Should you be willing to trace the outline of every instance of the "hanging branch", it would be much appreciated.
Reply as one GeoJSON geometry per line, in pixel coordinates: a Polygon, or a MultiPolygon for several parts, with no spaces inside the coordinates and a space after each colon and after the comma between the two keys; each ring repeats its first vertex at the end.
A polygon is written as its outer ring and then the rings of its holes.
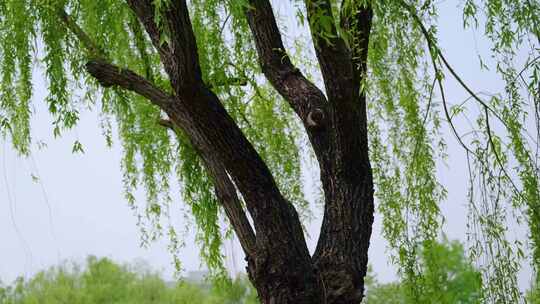
{"type": "MultiPolygon", "coordinates": [[[[156,105],[163,109],[170,109],[177,102],[174,96],[170,95],[157,87],[143,77],[128,69],[122,68],[110,63],[105,60],[105,53],[102,51],[64,10],[60,10],[60,14],[61,18],[72,32],[81,42],[91,55],[98,58],[90,60],[86,65],[87,71],[104,87],[109,87],[116,86],[126,90],[134,92],[146,98],[156,105]]],[[[216,194],[230,220],[233,227],[237,233],[242,246],[248,256],[253,256],[255,248],[255,235],[236,193],[236,189],[222,165],[218,162],[202,152],[198,149],[199,154],[203,158],[205,166],[214,180],[216,194]]],[[[162,126],[175,130],[175,122],[163,119],[158,122],[162,126]]],[[[186,128],[188,121],[181,127],[186,128]]]]}

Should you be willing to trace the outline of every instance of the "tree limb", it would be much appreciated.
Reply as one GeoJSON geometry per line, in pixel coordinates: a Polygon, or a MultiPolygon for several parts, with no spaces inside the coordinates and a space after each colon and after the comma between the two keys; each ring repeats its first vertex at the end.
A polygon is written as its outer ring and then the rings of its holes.
{"type": "MultiPolygon", "coordinates": [[[[248,257],[252,258],[255,253],[256,243],[256,237],[239,198],[235,186],[227,173],[225,168],[216,160],[203,152],[203,150],[196,146],[192,144],[202,159],[205,167],[214,182],[216,196],[224,209],[227,216],[230,221],[244,251],[248,257]]],[[[157,123],[178,134],[179,130],[175,127],[174,122],[168,119],[160,119],[157,123]]]]}
{"type": "MultiPolygon", "coordinates": [[[[351,44],[352,50],[345,44],[345,40],[338,36],[329,0],[305,0],[310,27],[332,111],[332,132],[331,136],[332,156],[329,160],[330,169],[325,172],[321,169],[321,179],[325,195],[324,215],[318,242],[312,259],[318,270],[326,288],[327,300],[331,303],[360,303],[364,288],[364,278],[367,266],[369,242],[372,230],[374,206],[373,201],[373,180],[368,151],[367,112],[365,91],[361,90],[361,81],[364,74],[359,71],[367,65],[367,42],[365,51],[357,49],[355,45],[351,44]],[[316,24],[323,21],[326,25],[316,24]],[[355,53],[361,56],[353,57],[355,53]]],[[[370,32],[370,22],[360,25],[369,28],[360,28],[368,40],[370,32]]]]}
{"type": "MultiPolygon", "coordinates": [[[[205,163],[205,166],[214,180],[216,195],[224,208],[246,254],[252,255],[255,247],[255,235],[253,231],[236,193],[236,189],[229,177],[224,167],[220,163],[203,152],[203,149],[196,148],[205,163]]],[[[174,98],[153,85],[147,80],[133,72],[127,69],[122,69],[116,66],[102,61],[94,60],[87,63],[86,67],[89,73],[99,81],[103,87],[117,86],[127,90],[135,92],[150,100],[155,104],[163,108],[168,108],[174,100],[174,98]]],[[[174,123],[168,119],[163,119],[158,122],[161,125],[174,130],[174,123]]]]}
{"type": "Polygon", "coordinates": [[[341,7],[340,14],[340,21],[342,29],[349,35],[349,46],[351,53],[355,79],[355,83],[359,83],[367,71],[367,60],[369,44],[369,39],[373,15],[372,8],[368,6],[366,7],[357,0],[344,0],[341,7]]]}
{"type": "Polygon", "coordinates": [[[155,77],[152,70],[151,62],[151,58],[149,53],[147,50],[146,40],[140,23],[137,17],[133,13],[129,19],[128,25],[132,34],[134,38],[134,43],[137,50],[140,58],[144,66],[145,76],[149,81],[153,82],[155,81],[155,77]]]}
{"type": "Polygon", "coordinates": [[[128,4],[142,22],[154,45],[159,52],[176,94],[179,96],[186,96],[192,93],[203,85],[202,79],[202,75],[199,63],[197,47],[189,16],[187,5],[185,0],[174,0],[163,7],[161,11],[156,12],[153,1],[149,0],[127,0],[128,4]],[[163,24],[159,25],[155,23],[155,18],[156,14],[162,15],[163,24]]]}
{"type": "Polygon", "coordinates": [[[201,154],[207,169],[214,181],[216,195],[224,209],[230,222],[238,236],[241,246],[248,257],[252,258],[255,253],[256,243],[256,239],[255,234],[248,219],[237,194],[235,186],[222,165],[210,157],[205,157],[204,154],[201,154]]]}
{"type": "Polygon", "coordinates": [[[250,28],[254,38],[262,71],[273,86],[290,104],[293,109],[304,123],[308,130],[318,126],[324,124],[327,117],[326,99],[323,94],[315,85],[305,78],[299,70],[292,63],[284,47],[282,40],[270,2],[267,0],[250,0],[245,12],[250,28]],[[312,109],[318,109],[324,113],[324,119],[314,124],[308,123],[308,118],[312,109]]]}
{"type": "Polygon", "coordinates": [[[154,19],[155,15],[155,11],[151,0],[126,0],[126,1],[139,20],[143,25],[151,40],[154,46],[158,51],[165,66],[168,62],[172,62],[171,54],[168,42],[161,40],[161,32],[159,26],[155,23],[154,19]]]}
{"type": "Polygon", "coordinates": [[[174,101],[173,97],[151,83],[143,77],[128,69],[122,68],[104,61],[102,60],[91,60],[86,65],[86,69],[93,77],[97,79],[100,84],[105,87],[117,86],[130,91],[137,93],[153,102],[155,104],[163,108],[168,108],[174,101]]]}
{"type": "Polygon", "coordinates": [[[76,36],[89,53],[91,60],[85,66],[87,70],[93,77],[97,79],[100,84],[105,87],[117,86],[127,90],[132,91],[148,99],[160,107],[167,107],[173,101],[173,97],[143,77],[132,71],[126,68],[121,68],[113,64],[108,62],[106,54],[73,19],[64,9],[61,8],[57,10],[61,19],[72,33],[76,36]]]}
{"type": "Polygon", "coordinates": [[[350,52],[346,44],[337,31],[330,1],[328,0],[304,0],[306,8],[308,22],[316,53],[325,85],[329,100],[332,102],[343,102],[343,99],[349,99],[351,92],[356,89],[350,85],[353,80],[353,72],[350,52]]]}

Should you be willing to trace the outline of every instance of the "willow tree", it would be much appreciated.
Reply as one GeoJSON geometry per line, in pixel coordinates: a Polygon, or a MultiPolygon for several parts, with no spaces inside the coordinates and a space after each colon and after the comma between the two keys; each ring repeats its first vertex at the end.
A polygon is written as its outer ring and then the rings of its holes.
{"type": "MultiPolygon", "coordinates": [[[[523,301],[517,285],[516,273],[525,258],[540,270],[539,120],[539,3],[534,0],[466,0],[462,4],[465,27],[482,29],[493,45],[489,60],[506,85],[500,93],[489,96],[477,94],[472,88],[481,85],[464,83],[437,45],[437,4],[428,0],[312,0],[298,1],[242,0],[0,0],[1,87],[0,120],[3,133],[23,155],[31,152],[32,72],[36,61],[48,80],[47,103],[56,136],[77,124],[79,111],[85,107],[99,108],[105,138],[111,144],[116,129],[124,151],[122,163],[126,198],[137,214],[145,242],[167,234],[174,253],[183,240],[169,224],[172,174],[179,180],[182,197],[195,220],[202,258],[217,277],[224,273],[220,245],[233,230],[245,254],[248,274],[263,303],[359,303],[363,296],[375,200],[383,217],[383,229],[409,296],[420,301],[431,280],[430,269],[436,269],[428,257],[419,262],[416,254],[431,246],[439,234],[443,217],[438,208],[447,193],[435,176],[437,159],[444,158],[447,140],[462,146],[469,161],[470,182],[469,201],[470,252],[483,272],[483,298],[489,302],[505,303],[523,301]],[[318,164],[324,214],[316,251],[311,255],[306,244],[302,223],[311,208],[303,193],[302,158],[311,156],[318,164]],[[444,74],[455,77],[472,98],[455,106],[445,100],[443,81],[444,74]],[[514,218],[530,227],[527,241],[509,239],[507,228],[514,218]],[[278,22],[272,4],[290,6],[285,23],[278,22]],[[146,202],[137,202],[133,193],[139,187],[145,188],[146,202]],[[443,126],[449,126],[455,138],[445,140],[443,126]],[[294,37],[284,43],[282,32],[294,37]],[[291,23],[296,30],[286,32],[291,23]]],[[[75,142],[73,151],[82,150],[81,143],[75,142]]]]}

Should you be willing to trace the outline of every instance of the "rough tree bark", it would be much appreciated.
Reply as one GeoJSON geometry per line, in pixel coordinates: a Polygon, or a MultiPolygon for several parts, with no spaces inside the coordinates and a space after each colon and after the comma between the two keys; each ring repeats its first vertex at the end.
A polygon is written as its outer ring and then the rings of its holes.
{"type": "MultiPolygon", "coordinates": [[[[159,89],[148,80],[129,70],[115,66],[102,57],[87,63],[86,69],[105,87],[115,86],[141,94],[168,114],[170,126],[182,130],[197,150],[214,182],[216,193],[239,239],[246,256],[248,274],[258,293],[262,303],[352,303],[359,303],[363,296],[368,250],[373,220],[373,182],[368,153],[366,98],[360,87],[366,66],[368,42],[371,24],[371,9],[362,7],[354,0],[342,1],[357,8],[341,15],[341,26],[351,32],[354,48],[349,48],[335,27],[331,27],[330,40],[322,39],[315,20],[321,13],[334,19],[329,0],[305,0],[314,43],[326,90],[326,95],[312,83],[295,67],[287,56],[269,0],[250,0],[245,12],[257,49],[262,70],[269,81],[291,106],[303,122],[319,163],[325,200],[323,224],[315,253],[310,256],[296,210],[281,194],[267,166],[222,105],[219,99],[203,81],[198,59],[197,46],[185,0],[172,0],[162,13],[170,38],[165,44],[154,21],[155,11],[151,0],[127,0],[128,4],[144,27],[159,55],[170,80],[174,93],[170,94],[159,89]],[[237,194],[237,190],[242,196],[253,223],[252,227],[237,194]]],[[[64,12],[63,19],[88,48],[95,48],[80,29],[75,26],[64,12]]]]}

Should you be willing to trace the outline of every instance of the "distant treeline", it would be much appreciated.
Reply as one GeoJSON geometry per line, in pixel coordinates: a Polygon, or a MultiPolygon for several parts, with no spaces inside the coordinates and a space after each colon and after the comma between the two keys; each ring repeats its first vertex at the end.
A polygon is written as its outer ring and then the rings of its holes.
{"type": "MultiPolygon", "coordinates": [[[[21,278],[9,285],[0,285],[0,304],[159,304],[181,304],[185,303],[204,304],[254,304],[259,303],[254,289],[246,278],[241,278],[231,281],[222,281],[218,284],[192,282],[188,279],[173,283],[165,281],[160,274],[144,264],[120,265],[107,258],[88,257],[84,266],[68,263],[47,269],[26,280],[21,278]]],[[[425,268],[422,296],[422,303],[459,304],[482,304],[482,281],[480,272],[471,265],[465,256],[463,246],[458,242],[446,241],[431,245],[429,252],[423,252],[421,258],[425,268]]],[[[366,295],[363,304],[418,304],[410,299],[414,288],[405,282],[379,283],[371,269],[366,278],[366,295]]],[[[540,297],[533,287],[527,296],[528,304],[540,304],[540,297]]]]}
{"type": "Polygon", "coordinates": [[[254,289],[243,279],[217,284],[200,284],[183,280],[173,283],[165,281],[158,272],[153,271],[143,265],[120,265],[107,258],[88,257],[84,268],[72,263],[56,266],[40,272],[28,280],[20,278],[8,286],[0,284],[0,304],[154,304],[193,304],[227,304],[240,303],[253,304],[258,303],[254,289]]]}

